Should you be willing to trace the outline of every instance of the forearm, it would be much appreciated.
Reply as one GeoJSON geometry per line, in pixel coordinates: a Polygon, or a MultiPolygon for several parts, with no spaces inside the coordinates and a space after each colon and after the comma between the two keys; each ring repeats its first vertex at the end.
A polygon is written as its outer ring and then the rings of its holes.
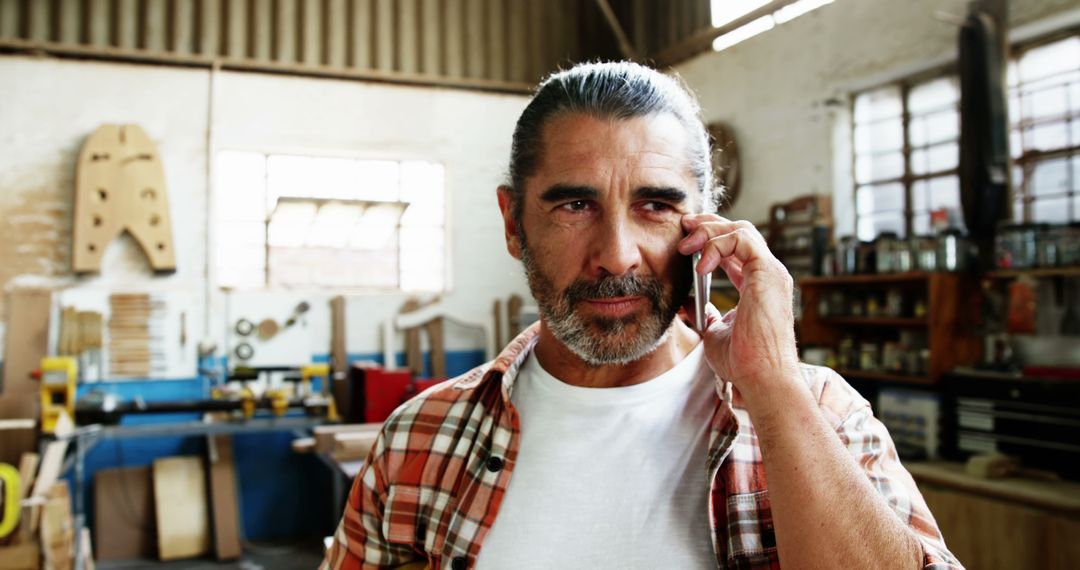
{"type": "Polygon", "coordinates": [[[814,398],[798,378],[796,371],[770,386],[761,386],[758,394],[743,393],[762,451],[780,560],[785,566],[797,568],[828,568],[849,567],[910,569],[921,568],[921,547],[911,531],[893,512],[843,445],[820,411],[814,398]]]}

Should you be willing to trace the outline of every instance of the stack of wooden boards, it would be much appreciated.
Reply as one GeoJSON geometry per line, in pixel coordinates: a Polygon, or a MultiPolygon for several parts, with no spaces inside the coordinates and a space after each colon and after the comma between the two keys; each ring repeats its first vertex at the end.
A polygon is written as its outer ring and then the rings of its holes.
{"type": "Polygon", "coordinates": [[[299,453],[317,452],[326,454],[340,461],[347,461],[364,460],[370,451],[381,428],[383,423],[365,423],[361,424],[345,424],[321,426],[314,428],[314,437],[294,439],[293,450],[299,453]]]}
{"type": "Polygon", "coordinates": [[[95,477],[95,528],[106,528],[110,531],[96,534],[95,550],[99,561],[146,559],[174,560],[208,555],[212,550],[218,560],[238,559],[242,553],[235,470],[231,436],[212,436],[210,440],[210,457],[208,461],[196,455],[158,459],[151,466],[114,468],[98,471],[95,477]]]}
{"type": "MultiPolygon", "coordinates": [[[[35,453],[23,453],[19,463],[18,487],[19,515],[17,526],[11,534],[0,540],[0,570],[68,570],[74,567],[75,541],[81,541],[82,552],[90,553],[90,534],[87,528],[76,529],[72,513],[72,505],[67,482],[59,479],[68,445],[66,439],[48,443],[43,458],[35,453]]],[[[74,429],[70,418],[62,412],[55,429],[58,435],[68,435],[74,429]]],[[[92,556],[88,556],[86,568],[93,569],[92,556]]]]}
{"type": "Polygon", "coordinates": [[[110,376],[120,378],[145,378],[166,368],[161,327],[166,315],[164,301],[153,297],[149,294],[113,294],[109,296],[110,314],[108,325],[110,376]]]}

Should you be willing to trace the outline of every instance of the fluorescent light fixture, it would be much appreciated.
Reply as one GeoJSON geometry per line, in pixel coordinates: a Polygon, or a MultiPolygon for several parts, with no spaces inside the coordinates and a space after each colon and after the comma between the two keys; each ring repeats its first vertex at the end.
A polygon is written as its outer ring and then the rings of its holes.
{"type": "Polygon", "coordinates": [[[711,18],[713,27],[720,27],[742,16],[770,3],[773,0],[711,0],[711,18]]]}
{"type": "Polygon", "coordinates": [[[827,4],[831,4],[834,0],[799,0],[776,11],[773,15],[776,24],[783,24],[827,4]]]}
{"type": "Polygon", "coordinates": [[[776,25],[772,15],[767,15],[751,22],[728,33],[717,37],[713,42],[713,51],[721,51],[759,34],[770,30],[776,25]]]}

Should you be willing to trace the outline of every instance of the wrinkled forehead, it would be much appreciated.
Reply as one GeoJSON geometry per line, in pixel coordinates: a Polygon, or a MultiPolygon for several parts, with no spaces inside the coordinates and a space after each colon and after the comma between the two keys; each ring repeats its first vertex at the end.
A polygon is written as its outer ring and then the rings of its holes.
{"type": "Polygon", "coordinates": [[[583,113],[567,112],[553,117],[547,121],[541,132],[541,146],[536,169],[531,179],[541,184],[556,182],[567,183],[596,183],[612,177],[628,177],[631,183],[682,188],[689,193],[697,195],[697,181],[692,168],[690,141],[688,133],[677,117],[669,113],[652,114],[628,118],[605,118],[583,113]]]}

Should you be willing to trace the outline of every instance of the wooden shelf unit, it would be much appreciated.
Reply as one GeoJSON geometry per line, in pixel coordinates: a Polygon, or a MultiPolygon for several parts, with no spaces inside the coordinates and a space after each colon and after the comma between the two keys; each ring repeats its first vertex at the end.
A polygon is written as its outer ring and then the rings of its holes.
{"type": "Polygon", "coordinates": [[[798,325],[799,343],[803,346],[828,346],[837,348],[845,335],[854,334],[858,340],[860,333],[879,335],[890,328],[925,330],[930,353],[927,374],[923,376],[889,373],[884,371],[842,370],[845,376],[867,379],[920,384],[936,384],[942,375],[958,366],[972,364],[982,357],[982,339],[974,334],[973,327],[963,317],[971,312],[966,310],[969,298],[979,291],[977,278],[962,274],[938,272],[911,272],[899,274],[863,275],[806,278],[800,281],[802,317],[798,325]],[[818,311],[819,299],[838,289],[850,294],[873,292],[883,295],[890,287],[901,287],[907,294],[923,296],[927,304],[926,317],[891,317],[819,316],[818,311]]]}

